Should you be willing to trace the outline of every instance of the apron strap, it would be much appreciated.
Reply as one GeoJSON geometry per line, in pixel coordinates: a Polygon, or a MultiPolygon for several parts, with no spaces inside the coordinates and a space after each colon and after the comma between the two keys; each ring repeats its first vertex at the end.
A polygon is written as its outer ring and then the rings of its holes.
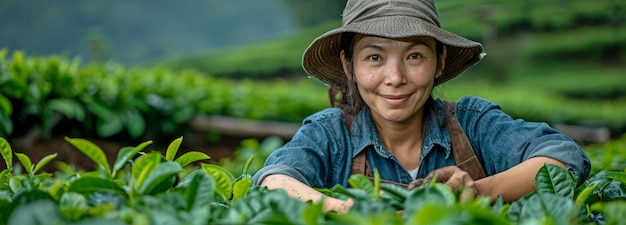
{"type": "Polygon", "coordinates": [[[486,177],[484,170],[471,145],[456,116],[456,102],[444,101],[443,105],[447,127],[452,141],[452,148],[456,163],[459,168],[469,173],[470,176],[475,180],[486,177]]]}

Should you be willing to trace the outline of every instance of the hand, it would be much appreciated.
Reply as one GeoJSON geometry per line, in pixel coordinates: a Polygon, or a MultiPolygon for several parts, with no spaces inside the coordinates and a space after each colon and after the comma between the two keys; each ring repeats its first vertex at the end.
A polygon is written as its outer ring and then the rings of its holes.
{"type": "Polygon", "coordinates": [[[328,197],[324,199],[323,205],[324,211],[334,211],[338,213],[343,214],[347,213],[353,205],[354,203],[352,199],[342,200],[328,197]]]}
{"type": "Polygon", "coordinates": [[[425,178],[417,179],[410,183],[408,189],[411,189],[416,187],[420,187],[429,182],[434,178],[436,178],[435,182],[443,182],[453,190],[463,189],[460,197],[462,202],[463,201],[474,198],[479,192],[477,185],[468,173],[455,166],[448,166],[433,171],[429,174],[425,178]]]}

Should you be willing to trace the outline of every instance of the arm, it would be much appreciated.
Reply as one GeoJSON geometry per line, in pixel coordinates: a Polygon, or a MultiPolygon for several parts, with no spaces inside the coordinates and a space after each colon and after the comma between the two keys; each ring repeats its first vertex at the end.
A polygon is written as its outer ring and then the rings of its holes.
{"type": "Polygon", "coordinates": [[[494,201],[500,194],[505,202],[510,202],[515,201],[527,194],[535,190],[535,177],[537,172],[545,163],[557,165],[566,169],[566,164],[551,158],[545,157],[533,157],[505,171],[475,181],[475,188],[478,195],[491,197],[494,201]]]}
{"type": "Polygon", "coordinates": [[[455,190],[466,187],[472,187],[468,190],[464,190],[461,196],[461,201],[476,196],[483,196],[490,197],[494,202],[500,195],[505,202],[512,202],[535,190],[535,184],[534,179],[537,172],[545,163],[557,165],[566,168],[565,164],[552,158],[544,157],[533,157],[509,169],[499,173],[474,181],[468,173],[455,166],[444,167],[433,171],[423,180],[414,184],[413,188],[428,182],[436,176],[438,182],[443,182],[452,189],[455,190]]]}
{"type": "Polygon", "coordinates": [[[350,199],[346,201],[334,198],[329,197],[299,181],[290,177],[286,175],[277,174],[267,176],[261,183],[261,186],[265,186],[269,189],[274,189],[281,188],[287,191],[288,195],[295,198],[305,201],[312,201],[318,203],[323,197],[323,209],[326,211],[336,211],[340,213],[344,213],[347,212],[354,202],[350,199]]]}

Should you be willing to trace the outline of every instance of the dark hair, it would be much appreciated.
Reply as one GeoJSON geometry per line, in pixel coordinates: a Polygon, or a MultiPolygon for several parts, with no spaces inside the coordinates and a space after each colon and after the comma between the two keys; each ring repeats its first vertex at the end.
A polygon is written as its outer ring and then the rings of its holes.
{"type": "MultiPolygon", "coordinates": [[[[360,95],[354,79],[353,64],[353,50],[356,34],[351,32],[346,32],[341,34],[340,41],[340,46],[345,58],[349,63],[349,68],[347,68],[349,74],[353,78],[347,80],[346,90],[338,90],[331,87],[329,93],[331,100],[331,106],[340,108],[344,113],[344,117],[353,117],[365,106],[365,102],[360,95]]],[[[435,39],[436,43],[436,50],[438,58],[437,63],[440,64],[439,60],[443,52],[443,44],[439,41],[435,39]]],[[[432,101],[432,96],[430,98],[425,105],[430,105],[432,101]]]]}
{"type": "Polygon", "coordinates": [[[363,107],[366,104],[360,95],[357,87],[355,82],[350,80],[354,80],[353,66],[353,48],[356,34],[351,32],[341,33],[340,46],[344,53],[344,56],[350,65],[348,69],[350,75],[353,79],[347,79],[347,85],[346,90],[341,90],[331,89],[331,105],[334,107],[338,107],[342,109],[345,117],[351,117],[357,114],[363,107]]]}

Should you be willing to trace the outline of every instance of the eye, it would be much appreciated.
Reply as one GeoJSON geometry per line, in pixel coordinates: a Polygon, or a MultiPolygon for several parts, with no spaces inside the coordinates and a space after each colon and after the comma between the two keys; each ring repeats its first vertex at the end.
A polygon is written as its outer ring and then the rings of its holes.
{"type": "Polygon", "coordinates": [[[409,54],[408,59],[418,59],[422,58],[422,55],[418,53],[411,53],[413,54],[409,54]]]}
{"type": "Polygon", "coordinates": [[[378,55],[370,55],[369,57],[368,55],[368,60],[373,61],[378,61],[380,60],[380,56],[378,55]]]}

